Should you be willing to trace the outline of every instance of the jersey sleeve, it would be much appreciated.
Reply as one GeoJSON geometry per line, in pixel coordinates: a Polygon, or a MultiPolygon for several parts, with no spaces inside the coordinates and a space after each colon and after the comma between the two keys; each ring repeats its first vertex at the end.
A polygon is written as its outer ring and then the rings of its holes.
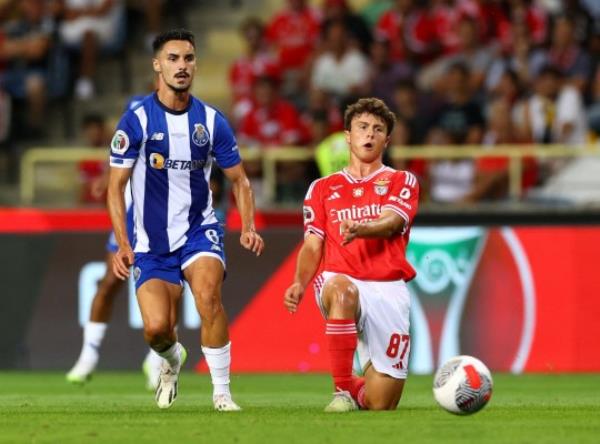
{"type": "Polygon", "coordinates": [[[326,228],[326,220],[323,205],[320,181],[316,179],[310,186],[304,200],[303,210],[304,232],[305,237],[309,234],[314,234],[323,239],[325,238],[326,228]]]}
{"type": "Polygon", "coordinates": [[[117,129],[111,141],[110,148],[111,149],[110,162],[111,167],[124,168],[132,168],[139,155],[140,148],[143,140],[143,131],[139,120],[133,112],[127,111],[123,116],[118,124],[117,129]]]}
{"type": "Polygon", "coordinates": [[[230,168],[240,163],[241,159],[238,146],[233,131],[223,115],[221,113],[217,112],[215,117],[213,146],[212,148],[214,157],[217,163],[220,168],[230,168]]]}
{"type": "Polygon", "coordinates": [[[407,171],[401,171],[394,175],[392,180],[391,189],[388,195],[387,202],[384,203],[382,210],[391,210],[403,218],[405,222],[403,232],[409,229],[417,212],[419,196],[419,184],[415,175],[407,171]]]}

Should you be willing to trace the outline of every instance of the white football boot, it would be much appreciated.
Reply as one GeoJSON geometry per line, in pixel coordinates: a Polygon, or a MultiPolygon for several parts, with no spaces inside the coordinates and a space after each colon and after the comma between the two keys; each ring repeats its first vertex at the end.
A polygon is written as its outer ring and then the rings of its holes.
{"type": "Polygon", "coordinates": [[[325,407],[324,411],[330,413],[338,413],[354,411],[359,409],[358,406],[348,391],[336,391],[333,395],[334,397],[330,404],[325,407]]]}
{"type": "Polygon", "coordinates": [[[241,411],[241,407],[238,406],[232,399],[231,394],[221,394],[213,396],[213,403],[215,411],[228,412],[237,411],[241,411]]]}
{"type": "Polygon", "coordinates": [[[90,381],[93,373],[96,367],[98,360],[92,361],[85,361],[80,358],[69,372],[67,373],[66,378],[67,381],[74,384],[84,384],[90,381]]]}
{"type": "Polygon", "coordinates": [[[174,369],[165,361],[163,362],[159,378],[158,386],[156,390],[155,397],[156,402],[159,408],[164,409],[170,408],[177,397],[178,387],[178,378],[181,368],[185,362],[187,357],[187,353],[184,347],[180,343],[180,347],[179,351],[180,355],[179,363],[174,369]]]}
{"type": "Polygon", "coordinates": [[[149,350],[144,360],[142,368],[144,374],[146,378],[146,388],[150,391],[155,392],[158,387],[159,383],[160,374],[162,366],[164,359],[157,354],[153,350],[149,350]]]}

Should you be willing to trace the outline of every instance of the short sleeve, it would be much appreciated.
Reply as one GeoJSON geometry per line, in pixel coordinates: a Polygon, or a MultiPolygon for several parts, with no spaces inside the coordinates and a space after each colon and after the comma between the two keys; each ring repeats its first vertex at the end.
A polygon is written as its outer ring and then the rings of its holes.
{"type": "Polygon", "coordinates": [[[110,162],[111,167],[124,168],[132,168],[137,160],[143,139],[143,132],[141,124],[136,114],[132,112],[128,111],[123,116],[118,124],[117,129],[111,141],[110,148],[111,149],[110,162]]]}
{"type": "Polygon", "coordinates": [[[212,150],[218,166],[221,168],[230,168],[240,163],[241,159],[238,146],[233,131],[223,115],[217,112],[215,116],[214,131],[214,137],[212,150]]]}
{"type": "Polygon", "coordinates": [[[420,187],[417,179],[415,175],[407,171],[402,171],[397,173],[393,177],[391,187],[387,200],[383,205],[382,210],[391,210],[403,218],[405,222],[403,233],[410,228],[418,208],[419,194],[420,187]]]}
{"type": "Polygon", "coordinates": [[[315,180],[310,186],[304,200],[303,210],[304,232],[305,237],[309,234],[314,234],[323,239],[325,238],[326,226],[326,221],[321,194],[320,180],[315,180]]]}

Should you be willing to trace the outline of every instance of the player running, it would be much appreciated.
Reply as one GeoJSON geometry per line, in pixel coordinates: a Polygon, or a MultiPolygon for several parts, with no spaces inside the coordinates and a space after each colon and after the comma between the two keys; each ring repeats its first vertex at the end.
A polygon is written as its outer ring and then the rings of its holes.
{"type": "Polygon", "coordinates": [[[341,171],[315,181],[309,187],[304,204],[304,242],[298,256],[294,282],[285,292],[284,305],[292,314],[296,311],[308,284],[314,278],[315,296],[326,322],[326,334],[335,389],[334,398],[324,411],[331,412],[345,412],[361,408],[375,410],[395,409],[400,399],[406,378],[410,344],[409,327],[410,299],[406,283],[415,277],[415,272],[405,257],[410,228],[418,206],[419,185],[414,175],[406,171],[397,171],[382,164],[382,155],[389,143],[395,120],[394,115],[380,99],[364,98],[347,108],[344,118],[346,140],[350,148],[350,164],[341,171]],[[364,377],[353,376],[352,372],[355,349],[358,355],[364,377]],[[320,263],[322,272],[315,277],[320,263]]]}
{"type": "Polygon", "coordinates": [[[155,398],[159,408],[169,408],[177,397],[178,374],[186,358],[186,351],[177,340],[175,328],[175,308],[180,297],[183,279],[189,283],[201,320],[201,344],[212,378],[214,408],[219,411],[233,411],[241,409],[232,399],[229,388],[231,355],[227,318],[221,302],[221,289],[225,268],[223,230],[214,213],[209,181],[213,159],[230,181],[242,222],[240,241],[243,247],[260,256],[265,244],[254,228],[254,205],[251,187],[244,171],[235,138],[230,127],[222,114],[192,96],[189,92],[196,68],[194,35],[188,31],[176,30],[162,33],[154,41],[153,69],[158,76],[158,90],[136,108],[124,113],[111,144],[110,174],[108,192],[108,206],[119,248],[113,262],[113,269],[118,278],[127,279],[132,264],[146,342],[166,361],[163,365],[155,398]],[[131,176],[136,238],[133,249],[126,235],[124,189],[131,176]]]}

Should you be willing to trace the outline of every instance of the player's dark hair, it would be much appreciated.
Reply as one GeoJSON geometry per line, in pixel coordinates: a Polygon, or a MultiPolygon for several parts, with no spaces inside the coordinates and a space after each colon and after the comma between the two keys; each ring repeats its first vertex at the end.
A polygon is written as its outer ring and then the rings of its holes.
{"type": "Polygon", "coordinates": [[[377,98],[362,98],[347,107],[344,114],[344,124],[345,130],[349,131],[351,128],[351,123],[354,117],[364,114],[370,114],[378,117],[383,120],[386,125],[386,131],[388,136],[390,135],[394,127],[396,119],[394,114],[383,101],[377,98]]]}
{"type": "Polygon", "coordinates": [[[155,54],[160,51],[167,42],[175,40],[188,41],[195,49],[195,38],[193,33],[185,29],[174,29],[172,30],[166,31],[160,34],[154,39],[153,44],[153,50],[155,54]]]}

